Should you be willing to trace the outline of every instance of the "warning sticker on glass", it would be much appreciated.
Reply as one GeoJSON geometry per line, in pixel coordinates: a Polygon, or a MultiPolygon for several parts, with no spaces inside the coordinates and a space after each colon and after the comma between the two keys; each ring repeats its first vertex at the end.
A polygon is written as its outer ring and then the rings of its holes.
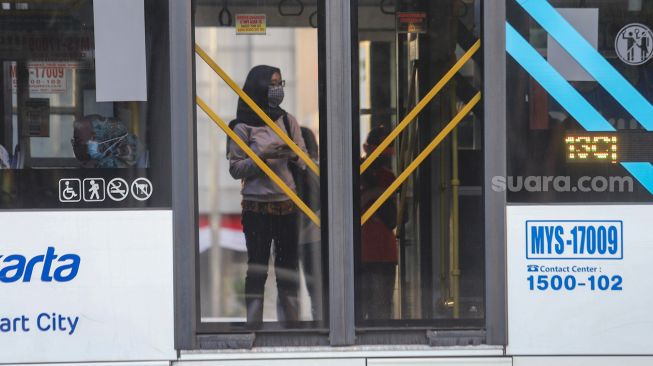
{"type": "Polygon", "coordinates": [[[427,16],[425,12],[398,12],[396,15],[396,28],[398,33],[426,33],[427,29],[427,16]]]}
{"type": "Polygon", "coordinates": [[[236,28],[236,35],[265,35],[267,26],[266,15],[264,14],[235,14],[236,22],[235,21],[236,28]]]}

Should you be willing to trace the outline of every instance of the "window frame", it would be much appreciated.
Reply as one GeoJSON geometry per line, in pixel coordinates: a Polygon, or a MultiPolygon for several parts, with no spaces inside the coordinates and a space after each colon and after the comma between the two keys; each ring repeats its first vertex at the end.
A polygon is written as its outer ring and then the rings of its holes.
{"type": "Polygon", "coordinates": [[[318,23],[325,25],[318,29],[320,87],[321,145],[322,199],[328,202],[322,210],[323,224],[322,239],[329,247],[328,282],[329,294],[328,329],[287,330],[252,334],[218,333],[200,323],[198,250],[197,241],[196,132],[194,27],[193,8],[197,0],[184,1],[168,0],[170,43],[170,92],[172,128],[172,200],[174,224],[175,348],[179,350],[234,348],[252,347],[255,336],[257,345],[274,346],[347,346],[359,344],[388,344],[425,343],[433,346],[446,345],[443,339],[463,339],[450,345],[460,344],[471,339],[490,345],[507,345],[506,325],[505,216],[506,194],[491,191],[491,177],[506,174],[505,133],[505,1],[499,1],[482,4],[482,32],[484,67],[483,97],[484,123],[496,127],[484,129],[484,141],[492,141],[493,145],[484,152],[485,254],[485,275],[486,305],[485,328],[476,330],[427,332],[423,329],[400,327],[356,330],[354,320],[354,241],[360,230],[354,230],[360,223],[360,209],[352,203],[357,202],[358,159],[353,152],[358,151],[357,98],[352,98],[358,75],[350,70],[357,62],[356,22],[357,0],[324,0],[317,2],[321,10],[318,23]],[[330,166],[338,166],[338,170],[330,171],[330,166]],[[326,121],[342,121],[333,124],[326,121]]]}

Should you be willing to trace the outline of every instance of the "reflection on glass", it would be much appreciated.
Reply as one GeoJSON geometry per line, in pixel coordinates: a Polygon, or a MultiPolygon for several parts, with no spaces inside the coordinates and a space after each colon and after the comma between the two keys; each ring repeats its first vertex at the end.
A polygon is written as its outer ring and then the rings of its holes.
{"type": "MultiPolygon", "coordinates": [[[[249,156],[226,136],[204,112],[198,109],[197,126],[200,280],[201,321],[214,329],[225,331],[243,329],[267,329],[322,326],[324,321],[326,250],[321,243],[321,231],[253,161],[249,156]]],[[[314,163],[318,162],[319,134],[317,30],[310,23],[309,16],[317,10],[315,1],[304,2],[305,7],[301,16],[280,16],[276,1],[259,1],[256,5],[243,1],[230,1],[226,9],[221,1],[208,1],[198,4],[195,14],[195,41],[284,132],[290,130],[289,136],[314,163]],[[256,27],[239,27],[238,22],[255,13],[256,27]]],[[[240,137],[319,216],[319,180],[276,134],[201,58],[197,57],[196,92],[222,120],[226,120],[240,137]]],[[[290,4],[284,13],[298,10],[290,4]]]]}
{"type": "Polygon", "coordinates": [[[136,165],[143,156],[143,146],[134,134],[128,131],[127,127],[119,119],[107,118],[97,115],[91,115],[74,122],[74,131],[71,143],[75,156],[84,167],[105,168],[124,168],[136,165]]]}
{"type": "Polygon", "coordinates": [[[472,112],[400,186],[393,184],[442,129],[481,88],[480,59],[477,55],[465,65],[390,144],[375,159],[372,153],[388,135],[427,95],[432,88],[479,38],[480,0],[460,1],[433,1],[359,2],[358,14],[360,118],[359,123],[361,143],[360,210],[364,218],[369,210],[374,213],[361,226],[360,241],[356,247],[356,311],[358,327],[391,326],[395,325],[477,327],[484,317],[484,264],[482,174],[483,155],[479,114],[472,112]]]}

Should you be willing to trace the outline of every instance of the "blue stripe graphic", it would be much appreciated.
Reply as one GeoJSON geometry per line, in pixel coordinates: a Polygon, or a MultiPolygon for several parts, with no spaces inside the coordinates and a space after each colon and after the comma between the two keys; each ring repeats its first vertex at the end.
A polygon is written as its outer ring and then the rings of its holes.
{"type": "MultiPolygon", "coordinates": [[[[595,132],[606,131],[615,131],[614,127],[585,99],[518,33],[510,24],[506,22],[506,45],[507,51],[542,87],[568,111],[586,130],[595,132]]],[[[620,164],[653,195],[653,164],[644,162],[624,162],[620,164]]]]}
{"type": "Polygon", "coordinates": [[[507,51],[533,78],[587,130],[596,132],[603,131],[614,131],[614,127],[576,90],[570,85],[568,81],[553,68],[509,23],[506,23],[506,47],[507,51]]]}
{"type": "Polygon", "coordinates": [[[653,106],[596,50],[563,17],[545,0],[516,0],[518,4],[524,8],[575,60],[641,124],[648,130],[653,130],[653,106]]]}
{"type": "Polygon", "coordinates": [[[625,162],[620,164],[647,189],[649,193],[653,194],[653,164],[645,162],[625,162]]]}

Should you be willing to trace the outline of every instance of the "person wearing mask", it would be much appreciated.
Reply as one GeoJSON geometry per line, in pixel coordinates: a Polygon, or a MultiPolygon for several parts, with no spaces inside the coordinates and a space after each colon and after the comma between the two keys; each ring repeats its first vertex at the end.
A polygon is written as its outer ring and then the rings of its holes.
{"type": "Polygon", "coordinates": [[[75,156],[79,160],[83,167],[90,168],[123,168],[135,166],[141,156],[143,148],[140,142],[127,128],[122,122],[114,118],[108,118],[97,115],[90,115],[74,122],[73,138],[71,142],[75,156]]]}
{"type": "MultiPolygon", "coordinates": [[[[360,269],[360,293],[359,300],[361,304],[359,318],[363,320],[385,320],[391,318],[392,302],[398,258],[398,246],[394,231],[397,224],[397,206],[393,195],[383,204],[361,228],[360,269]]],[[[360,186],[361,198],[361,212],[365,212],[395,180],[395,176],[391,169],[392,156],[394,155],[394,145],[389,145],[361,176],[360,186]]],[[[367,136],[364,149],[367,157],[389,134],[389,130],[382,125],[372,129],[367,136]]]]}
{"type": "MultiPolygon", "coordinates": [[[[261,325],[263,313],[264,288],[267,277],[269,256],[274,241],[274,266],[277,284],[279,309],[278,318],[287,321],[298,321],[298,217],[295,205],[279,187],[234,143],[228,143],[229,172],[234,179],[240,179],[242,183],[242,223],[246,241],[248,263],[245,284],[245,296],[247,311],[247,326],[256,328],[261,325]]],[[[292,189],[297,189],[288,164],[294,164],[301,169],[307,169],[305,165],[276,134],[243,100],[239,99],[237,109],[237,118],[230,122],[230,126],[239,137],[292,189]]],[[[243,90],[302,150],[306,151],[300,128],[295,118],[283,110],[280,106],[284,97],[284,81],[278,68],[261,64],[251,69],[247,76],[243,90]],[[287,120],[290,131],[285,128],[284,115],[287,120]]]]}

